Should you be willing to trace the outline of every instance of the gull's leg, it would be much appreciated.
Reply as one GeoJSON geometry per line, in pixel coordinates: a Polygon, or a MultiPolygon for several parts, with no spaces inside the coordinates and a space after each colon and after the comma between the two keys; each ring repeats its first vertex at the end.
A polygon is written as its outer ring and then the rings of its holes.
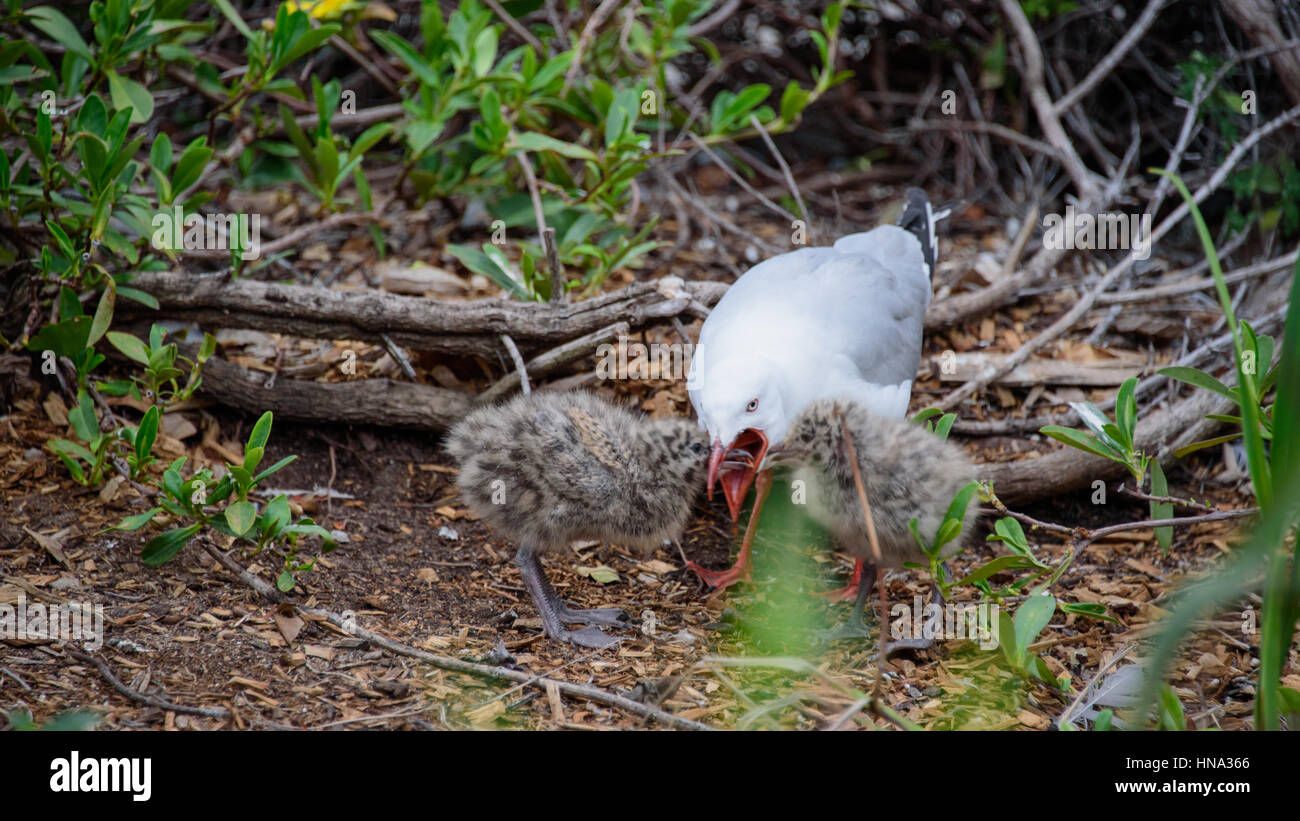
{"type": "Polygon", "coordinates": [[[617,643],[620,639],[609,636],[595,627],[588,627],[575,631],[567,631],[562,625],[561,613],[569,610],[561,601],[547,579],[536,555],[530,547],[520,546],[515,554],[515,561],[524,582],[538,609],[546,636],[586,648],[599,649],[617,643]]]}
{"type": "Polygon", "coordinates": [[[726,571],[710,571],[693,562],[688,563],[687,567],[694,572],[710,587],[722,589],[742,580],[751,581],[751,549],[762,507],[772,485],[772,470],[758,472],[755,482],[755,501],[742,543],[740,552],[734,565],[726,571]]]}
{"type": "Polygon", "coordinates": [[[864,560],[858,557],[855,561],[853,573],[849,582],[845,587],[834,590],[814,593],[813,595],[835,602],[840,602],[855,599],[858,593],[864,570],[864,560]]]}

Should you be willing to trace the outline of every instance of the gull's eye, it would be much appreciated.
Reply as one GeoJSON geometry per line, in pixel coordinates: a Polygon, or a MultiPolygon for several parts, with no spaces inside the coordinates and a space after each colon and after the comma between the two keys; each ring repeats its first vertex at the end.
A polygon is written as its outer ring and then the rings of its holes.
{"type": "Polygon", "coordinates": [[[746,408],[746,412],[751,413],[755,412],[758,408],[759,404],[758,398],[753,398],[748,404],[746,408]]]}

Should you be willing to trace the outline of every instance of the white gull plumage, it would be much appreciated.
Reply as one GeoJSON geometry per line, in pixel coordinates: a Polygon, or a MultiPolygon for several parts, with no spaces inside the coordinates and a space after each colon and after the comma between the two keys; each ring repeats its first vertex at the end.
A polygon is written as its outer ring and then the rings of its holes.
{"type": "MultiPolygon", "coordinates": [[[[908,189],[900,222],[840,238],[830,247],[803,248],[768,259],[747,271],[724,295],[703,325],[688,378],[688,392],[702,424],[708,431],[713,448],[709,491],[723,458],[733,447],[749,450],[758,468],[769,443],[781,442],[792,419],[812,402],[826,398],[848,398],[885,417],[902,418],[907,412],[912,384],[921,354],[924,315],[930,300],[935,217],[923,191],[908,189]]],[[[755,470],[722,469],[722,483],[733,518],[737,515],[755,470]]],[[[730,584],[734,577],[705,579],[730,584]]]]}

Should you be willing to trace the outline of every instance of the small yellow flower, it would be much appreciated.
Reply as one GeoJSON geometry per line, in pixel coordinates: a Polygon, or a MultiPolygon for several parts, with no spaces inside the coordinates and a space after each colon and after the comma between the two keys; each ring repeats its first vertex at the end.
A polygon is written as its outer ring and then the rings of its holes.
{"type": "Polygon", "coordinates": [[[318,19],[333,19],[338,17],[354,5],[353,0],[304,0],[290,0],[289,5],[290,10],[295,11],[301,10],[309,13],[311,17],[318,19]]]}

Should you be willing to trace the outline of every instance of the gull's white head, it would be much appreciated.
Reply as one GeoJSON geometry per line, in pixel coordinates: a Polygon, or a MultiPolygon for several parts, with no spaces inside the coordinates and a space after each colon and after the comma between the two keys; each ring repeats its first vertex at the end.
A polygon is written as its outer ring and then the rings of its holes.
{"type": "Polygon", "coordinates": [[[705,373],[696,372],[697,360],[693,360],[689,388],[690,398],[711,441],[710,467],[708,485],[710,496],[715,479],[720,478],[733,520],[738,515],[740,507],[771,442],[779,442],[784,438],[789,422],[782,382],[777,369],[760,356],[727,358],[711,364],[705,373]],[[746,470],[719,470],[722,461],[732,450],[744,450],[753,461],[746,470]]]}

